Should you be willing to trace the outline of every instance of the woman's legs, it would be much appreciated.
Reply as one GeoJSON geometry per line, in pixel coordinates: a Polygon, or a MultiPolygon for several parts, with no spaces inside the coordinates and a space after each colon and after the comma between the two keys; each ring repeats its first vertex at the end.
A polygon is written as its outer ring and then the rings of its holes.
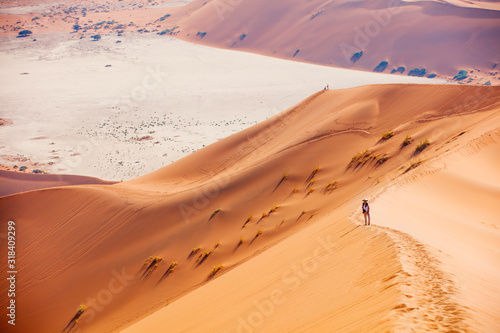
{"type": "Polygon", "coordinates": [[[370,214],[367,212],[364,213],[365,225],[370,225],[370,214]]]}

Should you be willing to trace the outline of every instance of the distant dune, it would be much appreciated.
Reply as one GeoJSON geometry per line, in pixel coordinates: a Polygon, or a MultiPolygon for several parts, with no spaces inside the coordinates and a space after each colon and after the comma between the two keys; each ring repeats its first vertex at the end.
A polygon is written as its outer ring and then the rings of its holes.
{"type": "MultiPolygon", "coordinates": [[[[257,125],[219,141],[157,171],[135,179],[109,186],[89,185],[40,190],[0,198],[0,222],[3,231],[9,219],[16,223],[19,270],[17,277],[18,332],[60,332],[71,321],[81,303],[87,306],[72,332],[115,332],[127,328],[125,332],[189,332],[316,331],[382,332],[412,329],[421,332],[477,331],[490,333],[500,326],[498,272],[500,235],[495,202],[500,195],[500,180],[497,175],[500,114],[500,88],[446,85],[374,85],[342,90],[322,90],[293,107],[257,125]],[[363,197],[371,199],[373,227],[360,226],[360,202],[363,197]],[[384,223],[422,231],[414,237],[385,227],[384,223]],[[474,267],[462,263],[480,261],[487,272],[478,276],[474,267]],[[463,261],[463,249],[472,248],[476,251],[463,261]],[[452,198],[460,198],[463,207],[454,207],[452,198]],[[418,219],[408,218],[409,211],[419,211],[418,219]],[[459,212],[475,212],[464,221],[459,212]],[[432,194],[421,188],[431,185],[432,194]],[[484,188],[480,196],[472,190],[484,188]]],[[[7,283],[2,281],[0,304],[5,319],[7,283]]],[[[0,268],[6,272],[6,251],[1,251],[0,268]]],[[[6,321],[0,321],[0,330],[6,331],[6,321]]]]}
{"type": "Polygon", "coordinates": [[[108,182],[96,178],[81,176],[68,175],[38,174],[6,171],[4,170],[0,170],[0,196],[3,196],[37,189],[71,185],[96,184],[112,184],[116,182],[108,182]]]}
{"type": "Polygon", "coordinates": [[[434,75],[452,78],[463,69],[469,76],[458,81],[466,82],[499,84],[500,75],[497,66],[500,61],[500,7],[497,2],[467,1],[409,1],[389,0],[357,1],[296,0],[284,1],[250,0],[227,1],[223,0],[197,0],[185,7],[178,8],[177,17],[181,32],[177,37],[203,44],[253,52],[290,59],[339,67],[371,71],[375,70],[390,73],[394,70],[406,75],[412,70],[415,75],[434,75]]]}

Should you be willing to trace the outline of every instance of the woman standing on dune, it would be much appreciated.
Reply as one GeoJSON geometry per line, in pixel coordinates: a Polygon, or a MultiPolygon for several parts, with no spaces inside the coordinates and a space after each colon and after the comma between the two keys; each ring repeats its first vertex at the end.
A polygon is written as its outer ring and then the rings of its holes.
{"type": "Polygon", "coordinates": [[[370,225],[370,208],[368,203],[368,199],[365,198],[364,200],[363,198],[362,209],[364,216],[365,221],[365,225],[370,225]]]}

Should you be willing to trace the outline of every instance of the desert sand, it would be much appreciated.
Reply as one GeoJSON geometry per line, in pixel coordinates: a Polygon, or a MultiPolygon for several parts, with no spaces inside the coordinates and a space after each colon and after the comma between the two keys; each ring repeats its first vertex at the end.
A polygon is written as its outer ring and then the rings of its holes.
{"type": "Polygon", "coordinates": [[[295,104],[329,84],[331,89],[345,88],[378,83],[441,83],[445,81],[361,72],[300,63],[245,53],[211,48],[174,39],[169,36],[145,35],[105,36],[98,42],[78,38],[59,31],[38,36],[37,42],[6,36],[0,48],[2,71],[0,78],[0,96],[3,106],[0,116],[11,123],[0,126],[2,138],[1,143],[0,164],[37,169],[56,174],[76,174],[116,181],[132,179],[158,169],[205,146],[264,120],[295,104]]]}
{"type": "MultiPolygon", "coordinates": [[[[500,189],[497,173],[500,111],[499,89],[495,87],[412,85],[374,85],[338,90],[322,90],[282,113],[197,151],[161,169],[132,180],[112,185],[83,185],[33,191],[0,198],[0,220],[3,226],[9,218],[16,222],[18,237],[18,322],[17,331],[61,331],[74,316],[80,304],[88,306],[72,332],[137,332],[192,331],[196,332],[309,331],[383,332],[392,331],[447,332],[451,331],[494,332],[499,325],[498,248],[500,237],[495,211],[500,189]],[[373,226],[362,226],[360,208],[362,197],[371,199],[373,226]],[[393,130],[393,136],[381,140],[383,133],[393,130]],[[147,258],[162,257],[157,266],[147,258]]],[[[5,271],[4,252],[0,264],[5,271]]]]}
{"type": "Polygon", "coordinates": [[[246,332],[497,332],[500,325],[500,234],[497,213],[500,194],[500,97],[498,68],[500,13],[497,1],[372,1],[150,0],[36,1],[0,1],[0,243],[13,242],[8,227],[15,226],[15,266],[9,266],[7,250],[1,250],[0,332],[246,332]],[[372,225],[365,227],[360,207],[362,198],[370,199],[372,225]],[[16,306],[16,326],[10,325],[5,311],[14,298],[16,306]],[[15,269],[15,285],[4,276],[15,269]],[[407,76],[416,67],[422,77],[407,76]],[[371,73],[377,65],[382,73],[371,73]]]}

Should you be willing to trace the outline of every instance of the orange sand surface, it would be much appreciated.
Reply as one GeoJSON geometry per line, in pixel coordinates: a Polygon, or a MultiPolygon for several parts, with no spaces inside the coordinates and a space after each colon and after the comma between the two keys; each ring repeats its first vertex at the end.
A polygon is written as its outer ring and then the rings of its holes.
{"type": "MultiPolygon", "coordinates": [[[[130,181],[111,185],[82,185],[32,191],[0,198],[0,226],[5,231],[8,219],[16,222],[18,274],[16,299],[18,315],[15,329],[0,321],[0,330],[18,332],[61,332],[83,304],[87,307],[71,332],[161,332],[344,331],[493,332],[500,326],[498,273],[500,235],[496,212],[500,189],[498,170],[500,107],[500,88],[447,85],[373,85],[341,90],[322,90],[282,113],[198,151],[163,168],[130,181]],[[362,197],[370,198],[373,226],[362,226],[360,207],[362,197]],[[383,132],[394,131],[385,139],[381,139],[383,132]]],[[[1,282],[0,307],[6,310],[7,283],[1,282]]],[[[0,268],[6,272],[6,252],[0,254],[0,268]]]]}

